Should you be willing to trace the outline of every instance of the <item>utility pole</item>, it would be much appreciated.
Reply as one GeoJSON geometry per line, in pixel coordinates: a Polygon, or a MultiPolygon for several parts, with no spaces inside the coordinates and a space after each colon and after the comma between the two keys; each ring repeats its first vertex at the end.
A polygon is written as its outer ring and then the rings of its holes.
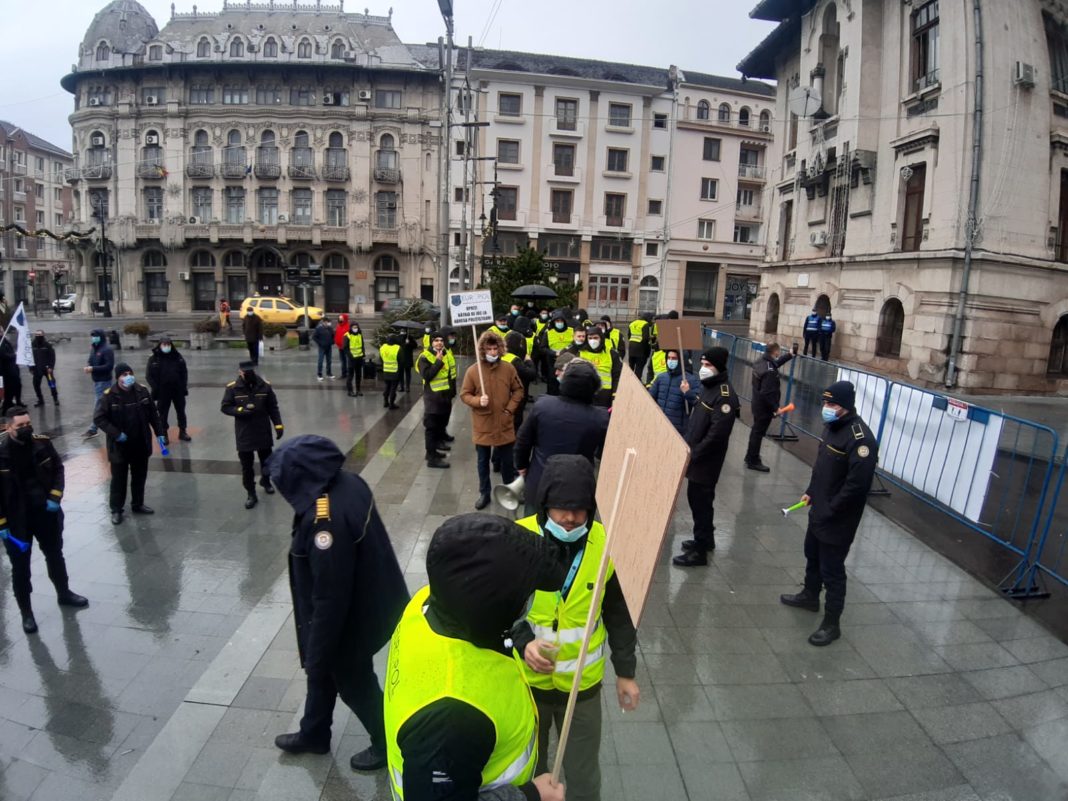
{"type": "Polygon", "coordinates": [[[102,200],[98,197],[94,204],[95,215],[100,222],[99,255],[103,269],[104,279],[104,318],[112,318],[112,313],[110,304],[111,292],[110,259],[106,244],[106,227],[107,209],[102,200]]]}
{"type": "Polygon", "coordinates": [[[444,174],[439,178],[442,186],[441,205],[439,212],[439,305],[444,315],[448,307],[449,283],[449,260],[450,180],[451,161],[449,155],[451,147],[451,129],[453,62],[453,37],[454,29],[452,0],[437,0],[446,28],[444,71],[444,87],[441,126],[441,149],[440,168],[444,174]]]}

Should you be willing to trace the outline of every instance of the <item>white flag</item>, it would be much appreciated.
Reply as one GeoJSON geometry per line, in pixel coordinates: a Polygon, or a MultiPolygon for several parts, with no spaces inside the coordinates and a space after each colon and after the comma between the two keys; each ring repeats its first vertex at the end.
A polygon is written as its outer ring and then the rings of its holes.
{"type": "Polygon", "coordinates": [[[11,319],[10,326],[15,328],[18,336],[16,348],[16,361],[17,365],[31,366],[35,365],[32,348],[31,337],[22,302],[21,301],[11,319]]]}

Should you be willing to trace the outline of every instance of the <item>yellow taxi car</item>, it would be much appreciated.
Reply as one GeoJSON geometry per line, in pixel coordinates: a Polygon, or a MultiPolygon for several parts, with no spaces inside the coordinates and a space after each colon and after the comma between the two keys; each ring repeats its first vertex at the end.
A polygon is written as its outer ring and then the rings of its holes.
{"type": "MultiPolygon", "coordinates": [[[[273,323],[285,325],[299,325],[303,323],[304,319],[305,308],[284,297],[257,297],[245,298],[240,307],[240,317],[244,318],[247,314],[249,308],[253,308],[264,323],[273,323]]],[[[309,322],[316,323],[324,317],[325,311],[320,307],[308,306],[307,311],[309,322]]]]}

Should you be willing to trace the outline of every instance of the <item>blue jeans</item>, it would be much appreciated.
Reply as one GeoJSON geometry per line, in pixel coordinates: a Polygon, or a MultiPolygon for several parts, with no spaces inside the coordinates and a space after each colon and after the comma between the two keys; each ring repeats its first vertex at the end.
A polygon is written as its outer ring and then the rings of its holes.
{"type": "MultiPolygon", "coordinates": [[[[95,400],[93,410],[93,417],[95,417],[95,408],[104,393],[111,385],[111,381],[93,381],[95,400]]],[[[92,431],[96,431],[97,427],[91,416],[90,429],[92,431]]]]}
{"type": "Polygon", "coordinates": [[[478,475],[480,495],[489,495],[491,490],[490,466],[491,454],[495,451],[500,458],[502,479],[503,483],[508,484],[515,480],[516,474],[513,452],[514,442],[506,445],[493,447],[481,445],[476,445],[478,475]]]}
{"type": "Polygon", "coordinates": [[[323,365],[325,360],[326,366],[326,371],[328,375],[333,375],[332,366],[332,346],[325,348],[319,346],[318,356],[317,373],[320,378],[323,374],[323,365]]]}

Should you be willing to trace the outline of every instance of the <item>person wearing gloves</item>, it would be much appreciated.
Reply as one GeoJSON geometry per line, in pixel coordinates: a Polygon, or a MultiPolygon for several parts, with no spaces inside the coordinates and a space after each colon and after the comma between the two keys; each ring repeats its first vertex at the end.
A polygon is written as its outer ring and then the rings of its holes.
{"type": "Polygon", "coordinates": [[[477,348],[480,365],[472,364],[465,373],[459,398],[471,409],[473,441],[476,447],[479,482],[479,497],[474,507],[479,510],[489,505],[491,486],[490,465],[492,450],[499,449],[503,483],[511,483],[515,477],[513,450],[516,436],[513,419],[523,399],[523,389],[517,372],[514,367],[502,358],[507,352],[503,339],[491,330],[487,330],[479,338],[477,348]]]}
{"type": "Polygon", "coordinates": [[[386,675],[385,720],[389,780],[395,801],[565,801],[565,785],[553,783],[549,774],[534,775],[538,759],[538,719],[532,693],[512,652],[511,628],[526,615],[535,591],[557,591],[564,581],[566,568],[556,560],[555,548],[545,539],[499,516],[476,513],[451,517],[434,532],[425,557],[428,585],[415,593],[391,638],[386,675]]]}
{"type": "Polygon", "coordinates": [[[590,326],[586,331],[586,348],[578,355],[582,358],[591,362],[597,369],[601,382],[601,387],[596,394],[593,401],[594,405],[606,408],[611,407],[622,370],[622,359],[618,353],[605,345],[605,339],[604,334],[598,326],[590,326]]]}
{"type": "Polygon", "coordinates": [[[258,504],[254,472],[254,458],[259,455],[261,474],[260,484],[268,495],[275,493],[265,465],[273,450],[272,425],[275,439],[282,439],[284,430],[276,395],[270,384],[255,372],[255,365],[250,361],[240,362],[238,379],[227,384],[221,406],[221,413],[234,417],[236,446],[242,471],[242,481],[247,493],[245,508],[250,510],[258,504]]]}
{"type": "Polygon", "coordinates": [[[665,351],[667,372],[658,375],[649,389],[650,394],[679,433],[684,436],[691,409],[698,401],[698,380],[691,374],[684,371],[679,350],[669,349],[665,351]]]}
{"type": "Polygon", "coordinates": [[[445,459],[445,451],[452,449],[445,440],[447,423],[452,400],[452,393],[447,354],[445,347],[445,336],[440,332],[434,332],[430,337],[430,348],[423,351],[416,363],[416,371],[423,381],[423,395],[424,413],[423,417],[425,456],[428,467],[442,469],[447,469],[451,466],[445,459]]]}
{"type": "Polygon", "coordinates": [[[589,362],[571,357],[563,367],[559,380],[560,396],[541,398],[534,406],[517,433],[515,452],[515,461],[518,472],[525,477],[526,515],[536,514],[537,508],[535,503],[541,478],[551,457],[558,454],[579,454],[592,464],[603,448],[610,418],[607,410],[591,405],[601,385],[596,368],[589,362]]]}
{"type": "Polygon", "coordinates": [[[169,413],[172,402],[176,413],[179,430],[178,439],[184,441],[192,441],[187,431],[186,400],[188,393],[188,369],[185,361],[174,346],[173,341],[170,337],[162,337],[159,343],[153,350],[147,364],[146,375],[153,399],[156,403],[163,430],[165,444],[169,444],[169,413]]]}
{"type": "Polygon", "coordinates": [[[115,366],[115,384],[106,390],[97,405],[93,424],[104,432],[107,438],[107,451],[111,469],[110,506],[113,524],[122,524],[128,481],[132,500],[131,511],[136,514],[154,514],[154,510],[144,504],[144,491],[147,477],[148,461],[153,449],[153,433],[159,444],[161,451],[165,450],[164,432],[155,403],[148,388],[136,382],[133,370],[128,364],[120,363],[115,366]]]}
{"type": "Polygon", "coordinates": [[[707,552],[714,549],[714,503],[716,487],[728,449],[730,434],[740,414],[739,400],[727,377],[728,351],[721,347],[713,347],[702,354],[699,376],[701,387],[699,397],[687,425],[685,439],[690,448],[690,461],[687,473],[687,498],[693,518],[693,539],[682,542],[682,554],[673,558],[673,564],[680,567],[707,566],[707,552]]]}
{"type": "Polygon", "coordinates": [[[276,736],[275,746],[289,753],[329,754],[333,713],[337,696],[354,712],[370,737],[370,746],[350,758],[350,767],[360,771],[378,770],[386,765],[386,741],[383,714],[383,694],[373,663],[373,656],[387,643],[409,600],[405,580],[370,489],[362,478],[343,469],[345,456],[329,438],[306,434],[286,442],[268,458],[267,469],[273,484],[294,510],[289,558],[289,574],[298,649],[306,678],[307,694],[299,731],[276,736]]]}
{"type": "Polygon", "coordinates": [[[349,315],[346,313],[340,313],[338,317],[338,322],[334,334],[334,344],[337,350],[341,373],[341,377],[347,379],[349,374],[349,356],[347,348],[345,346],[345,338],[348,333],[350,328],[349,315]]]}
{"type": "Polygon", "coordinates": [[[37,330],[34,335],[31,344],[34,360],[34,364],[29,368],[31,372],[33,387],[36,397],[35,407],[44,406],[44,400],[41,388],[42,381],[47,381],[53,400],[54,405],[59,405],[58,394],[54,373],[56,359],[54,347],[46,338],[43,331],[37,330]]]}
{"type": "Polygon", "coordinates": [[[864,512],[878,461],[879,444],[871,431],[857,413],[855,386],[847,381],[838,381],[824,391],[822,413],[825,427],[808,486],[802,498],[809,506],[807,530],[804,545],[806,567],[803,590],[799,593],[780,596],[782,604],[819,612],[821,590],[826,589],[824,617],[819,627],[807,640],[814,646],[826,646],[841,636],[839,624],[844,607],[847,579],[844,565],[864,512]]]}
{"type": "Polygon", "coordinates": [[[364,339],[358,322],[351,322],[348,327],[344,340],[345,349],[347,354],[348,373],[346,383],[347,393],[349,397],[363,396],[361,389],[365,356],[364,339]]]}
{"type": "MultiPolygon", "coordinates": [[[[531,687],[539,715],[537,774],[547,770],[549,731],[555,727],[559,736],[565,713],[606,540],[603,524],[594,521],[596,481],[592,464],[580,455],[557,455],[550,458],[538,486],[536,500],[538,512],[517,522],[546,539],[558,552],[558,561],[570,567],[563,585],[555,591],[538,591],[527,617],[513,628],[512,638],[516,654],[523,660],[527,682],[531,687]]],[[[634,679],[636,668],[636,632],[614,566],[610,560],[605,585],[582,674],[563,766],[569,801],[600,801],[601,779],[599,760],[602,724],[601,689],[605,673],[607,641],[616,678],[616,698],[623,711],[634,711],[640,702],[640,690],[634,679]]]]}
{"type": "MultiPolygon", "coordinates": [[[[94,411],[105,391],[111,386],[115,360],[114,351],[108,343],[104,330],[99,328],[91,330],[90,339],[90,350],[86,365],[83,369],[85,373],[89,375],[93,383],[94,393],[94,411]]],[[[97,435],[98,430],[95,424],[91,424],[84,436],[93,437],[97,435]]]]}
{"type": "Polygon", "coordinates": [[[752,369],[752,384],[751,407],[753,419],[745,461],[746,468],[760,472],[770,472],[770,468],[763,464],[760,454],[762,442],[773,418],[777,416],[781,397],[781,385],[778,369],[791,360],[797,353],[796,343],[792,351],[782,355],[780,346],[773,342],[767,345],[762,358],[752,369]]]}

